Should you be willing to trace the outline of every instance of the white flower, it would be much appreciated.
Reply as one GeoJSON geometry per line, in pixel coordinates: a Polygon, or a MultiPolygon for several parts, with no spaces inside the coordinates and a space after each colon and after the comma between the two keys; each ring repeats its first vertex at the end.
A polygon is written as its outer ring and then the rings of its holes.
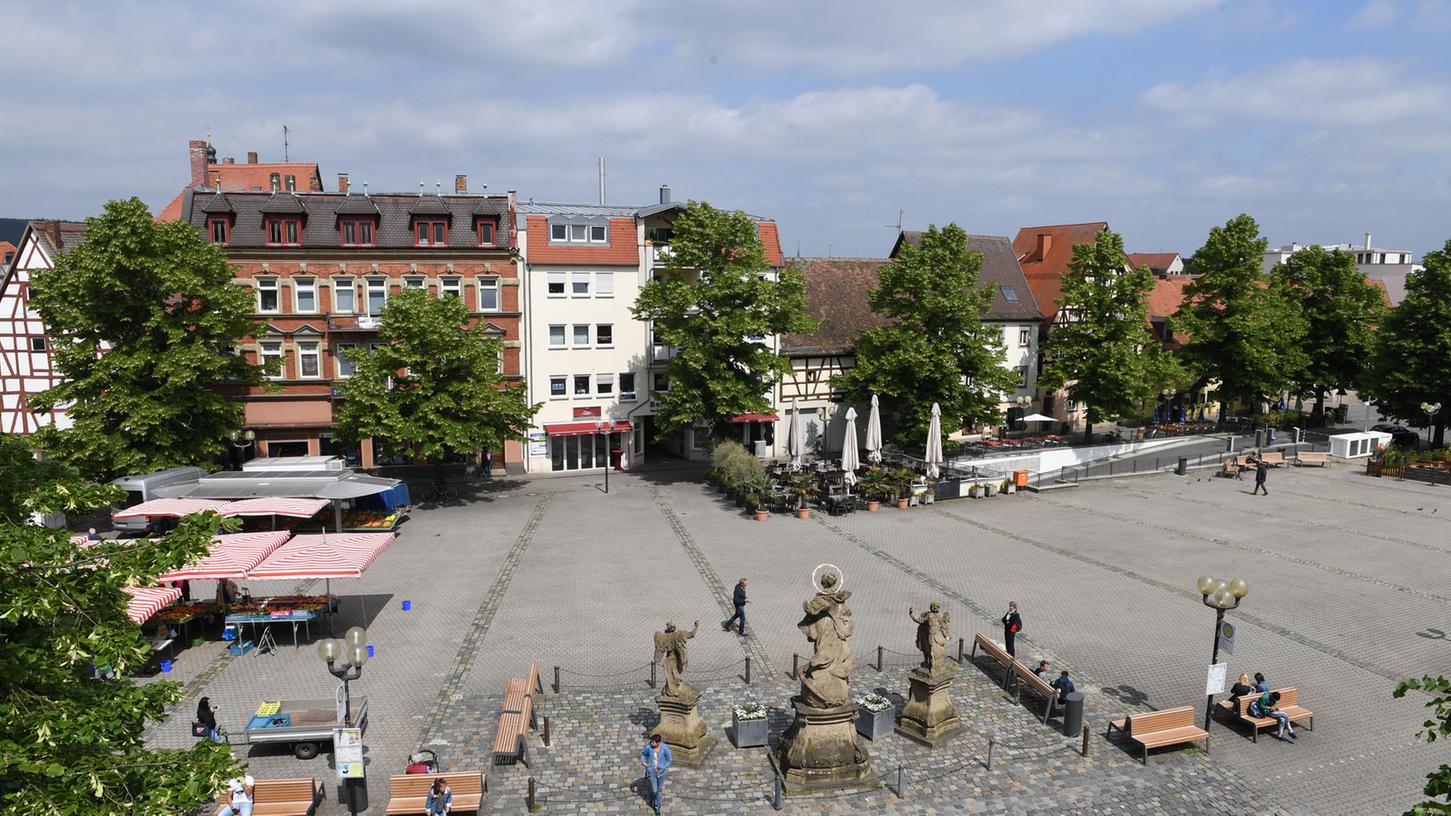
{"type": "Polygon", "coordinates": [[[893,706],[892,702],[886,698],[873,693],[860,697],[855,698],[855,702],[861,707],[872,713],[877,713],[892,708],[893,706]]]}
{"type": "Polygon", "coordinates": [[[767,718],[767,712],[764,706],[755,702],[734,706],[733,711],[736,721],[763,720],[767,718]]]}

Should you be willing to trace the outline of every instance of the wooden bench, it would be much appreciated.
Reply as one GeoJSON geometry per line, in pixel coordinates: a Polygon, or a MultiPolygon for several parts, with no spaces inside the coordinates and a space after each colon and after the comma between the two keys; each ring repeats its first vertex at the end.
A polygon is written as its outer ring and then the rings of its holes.
{"type": "MultiPolygon", "coordinates": [[[[1278,726],[1278,719],[1271,717],[1255,717],[1249,714],[1248,708],[1251,701],[1258,699],[1259,694],[1251,694],[1242,697],[1232,703],[1229,699],[1221,701],[1217,704],[1220,710],[1234,715],[1238,720],[1251,726],[1252,742],[1257,742],[1258,731],[1263,728],[1273,728],[1278,726]]],[[[1292,723],[1306,721],[1308,730],[1313,731],[1313,712],[1298,704],[1298,693],[1296,687],[1272,690],[1280,694],[1278,709],[1286,714],[1292,723]]]]}
{"type": "Polygon", "coordinates": [[[1115,728],[1142,746],[1141,760],[1146,766],[1148,749],[1204,740],[1205,750],[1209,750],[1209,732],[1194,726],[1195,714],[1193,707],[1187,706],[1154,712],[1132,715],[1121,720],[1111,721],[1105,737],[1110,737],[1115,728]]]}
{"type": "Polygon", "coordinates": [[[1227,460],[1223,464],[1222,475],[1227,477],[1232,476],[1237,476],[1243,471],[1250,468],[1249,466],[1240,462],[1239,457],[1236,455],[1227,460]]]}
{"type": "Polygon", "coordinates": [[[527,750],[527,729],[536,727],[535,694],[543,691],[537,663],[531,663],[527,678],[512,678],[508,683],[492,750],[494,765],[506,764],[519,761],[529,768],[527,750]]]}
{"type": "Polygon", "coordinates": [[[1295,463],[1297,466],[1316,465],[1320,467],[1326,467],[1329,463],[1329,454],[1326,452],[1313,452],[1307,451],[1298,453],[1295,463]]]}
{"type": "Polygon", "coordinates": [[[1259,460],[1270,466],[1278,467],[1286,463],[1283,452],[1279,451],[1262,452],[1259,456],[1259,460]]]}
{"type": "Polygon", "coordinates": [[[1012,676],[1012,668],[1017,662],[1013,656],[1007,653],[1005,649],[981,633],[976,633],[974,638],[973,645],[970,655],[970,659],[975,659],[976,650],[981,647],[988,656],[1005,668],[1003,687],[1007,688],[1012,676]]]}
{"type": "MultiPolygon", "coordinates": [[[[323,787],[314,779],[296,778],[276,780],[255,780],[253,799],[253,816],[312,816],[324,795],[323,787]]],[[[227,816],[232,812],[228,803],[229,793],[225,791],[219,798],[219,806],[215,816],[227,816]]]]}
{"type": "Polygon", "coordinates": [[[386,810],[388,816],[403,814],[425,814],[428,791],[436,780],[442,778],[447,782],[452,792],[453,811],[477,811],[481,808],[483,795],[488,789],[482,772],[470,771],[433,774],[395,775],[389,777],[390,797],[386,810]]]}
{"type": "MultiPolygon", "coordinates": [[[[1012,667],[1013,680],[1015,685],[1019,681],[1031,691],[1045,699],[1045,711],[1042,722],[1047,723],[1057,704],[1057,690],[1039,677],[1027,666],[1021,662],[1015,660],[1012,667]]],[[[1020,684],[1019,689],[1019,700],[1022,686],[1020,684]]]]}

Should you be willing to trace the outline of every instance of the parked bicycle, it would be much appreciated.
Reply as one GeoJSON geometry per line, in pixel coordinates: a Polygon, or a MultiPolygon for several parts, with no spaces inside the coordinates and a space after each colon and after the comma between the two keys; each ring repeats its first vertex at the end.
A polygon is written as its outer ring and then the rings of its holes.
{"type": "Polygon", "coordinates": [[[424,494],[423,501],[430,503],[440,503],[444,501],[453,501],[459,498],[459,491],[455,488],[449,485],[431,485],[424,494]]]}

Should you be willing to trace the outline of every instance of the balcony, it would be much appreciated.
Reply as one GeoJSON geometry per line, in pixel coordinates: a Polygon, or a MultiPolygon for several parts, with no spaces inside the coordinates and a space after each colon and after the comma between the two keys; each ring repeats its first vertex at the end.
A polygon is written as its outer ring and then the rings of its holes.
{"type": "Polygon", "coordinates": [[[678,346],[672,346],[653,344],[650,347],[650,364],[663,364],[678,355],[680,350],[678,346]]]}
{"type": "Polygon", "coordinates": [[[377,331],[381,324],[381,317],[372,315],[328,315],[328,330],[333,332],[366,331],[377,331]]]}

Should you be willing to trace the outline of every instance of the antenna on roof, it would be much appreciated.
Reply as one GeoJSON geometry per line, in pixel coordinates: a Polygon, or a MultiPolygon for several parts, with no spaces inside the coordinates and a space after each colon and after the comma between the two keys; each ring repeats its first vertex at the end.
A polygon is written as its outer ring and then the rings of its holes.
{"type": "Polygon", "coordinates": [[[895,225],[891,224],[883,225],[887,228],[893,228],[900,232],[902,231],[903,220],[902,216],[907,212],[899,207],[898,212],[898,216],[895,225]]]}
{"type": "Polygon", "coordinates": [[[441,181],[436,181],[436,196],[441,196],[441,181]]]}
{"type": "Polygon", "coordinates": [[[425,183],[420,179],[419,186],[419,197],[422,197],[424,195],[424,191],[425,183]]]}
{"type": "Polygon", "coordinates": [[[598,164],[598,202],[602,207],[606,202],[606,165],[604,157],[599,157],[598,164]]]}
{"type": "Polygon", "coordinates": [[[368,182],[365,180],[363,183],[363,188],[365,197],[369,196],[368,191],[368,182]]]}
{"type": "Polygon", "coordinates": [[[289,154],[288,128],[284,123],[283,127],[284,145],[284,163],[289,162],[290,161],[289,154]]]}

